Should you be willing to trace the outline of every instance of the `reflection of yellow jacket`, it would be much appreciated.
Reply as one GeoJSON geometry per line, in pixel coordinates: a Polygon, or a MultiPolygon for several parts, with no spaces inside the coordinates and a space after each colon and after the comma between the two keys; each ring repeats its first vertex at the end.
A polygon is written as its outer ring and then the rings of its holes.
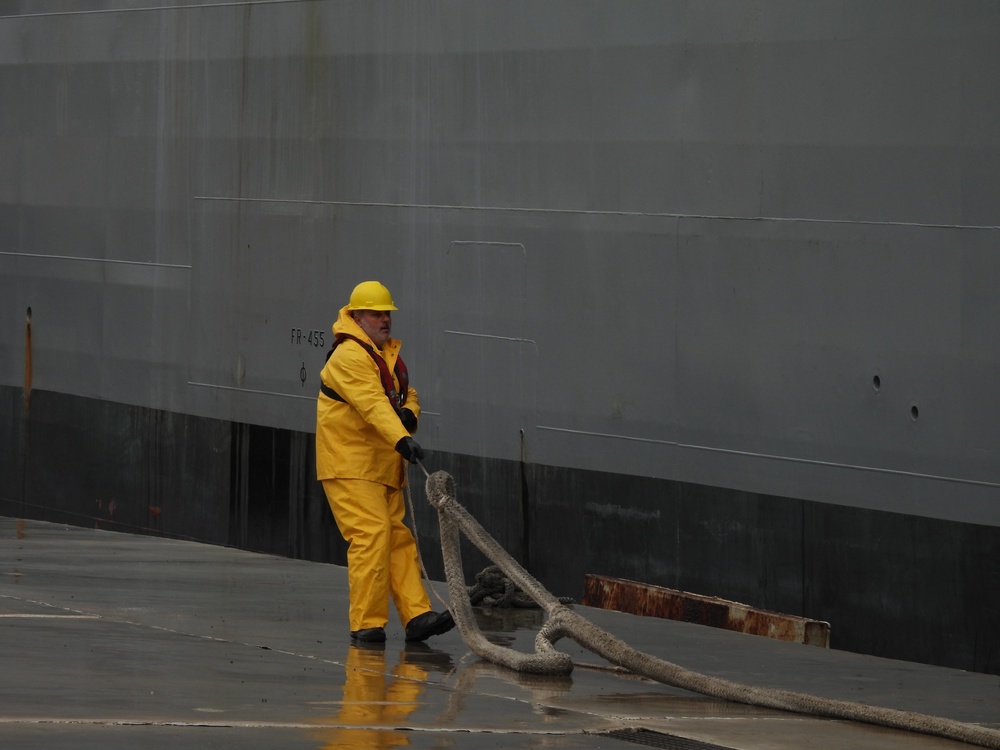
{"type": "MultiPolygon", "coordinates": [[[[395,450],[396,443],[409,434],[390,403],[382,386],[378,365],[362,347],[349,339],[337,346],[321,372],[321,382],[338,393],[347,403],[337,401],[323,394],[318,397],[316,436],[317,479],[362,479],[380,483],[397,489],[403,486],[405,475],[403,460],[395,450]]],[[[373,346],[377,355],[380,351],[349,314],[345,305],[333,326],[333,334],[347,333],[373,346]]],[[[391,337],[381,349],[382,356],[392,373],[402,343],[391,337]]],[[[420,410],[416,392],[411,386],[408,390],[405,406],[419,418],[420,410]]]]}

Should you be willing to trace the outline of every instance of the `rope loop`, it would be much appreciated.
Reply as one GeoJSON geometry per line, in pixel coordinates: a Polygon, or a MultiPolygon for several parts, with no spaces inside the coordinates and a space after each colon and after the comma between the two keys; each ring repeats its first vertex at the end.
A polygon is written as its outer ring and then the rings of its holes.
{"type": "Polygon", "coordinates": [[[446,472],[440,471],[428,475],[426,480],[425,488],[428,499],[432,506],[440,510],[453,501],[456,496],[454,478],[446,472]]]}

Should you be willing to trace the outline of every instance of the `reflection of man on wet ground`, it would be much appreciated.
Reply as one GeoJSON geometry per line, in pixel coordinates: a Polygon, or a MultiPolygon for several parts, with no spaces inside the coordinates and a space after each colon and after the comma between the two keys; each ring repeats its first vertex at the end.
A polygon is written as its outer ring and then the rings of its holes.
{"type": "Polygon", "coordinates": [[[408,644],[400,654],[398,663],[393,667],[390,676],[386,672],[384,644],[363,644],[349,647],[345,668],[342,708],[332,722],[341,726],[324,731],[317,737],[323,744],[320,750],[329,750],[349,748],[356,750],[409,746],[409,732],[398,730],[420,705],[420,696],[431,671],[448,673],[453,667],[450,654],[434,650],[420,641],[408,644]]]}

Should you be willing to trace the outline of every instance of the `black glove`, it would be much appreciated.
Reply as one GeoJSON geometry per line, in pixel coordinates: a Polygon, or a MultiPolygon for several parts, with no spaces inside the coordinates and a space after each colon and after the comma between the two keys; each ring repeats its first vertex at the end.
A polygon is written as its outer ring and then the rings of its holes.
{"type": "Polygon", "coordinates": [[[400,439],[395,446],[395,450],[399,453],[412,464],[424,458],[424,452],[420,445],[410,437],[408,436],[400,439]]]}
{"type": "Polygon", "coordinates": [[[402,408],[397,412],[404,428],[409,432],[414,433],[417,429],[418,420],[414,413],[410,409],[402,408]]]}

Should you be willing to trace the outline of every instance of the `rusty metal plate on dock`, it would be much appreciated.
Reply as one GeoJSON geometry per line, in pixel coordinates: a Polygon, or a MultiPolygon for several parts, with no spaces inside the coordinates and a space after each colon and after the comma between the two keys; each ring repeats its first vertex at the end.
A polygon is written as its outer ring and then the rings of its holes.
{"type": "Polygon", "coordinates": [[[583,605],[645,616],[650,616],[687,622],[788,641],[829,648],[830,623],[757,609],[747,605],[719,598],[694,594],[660,586],[593,574],[585,576],[583,605]]]}

